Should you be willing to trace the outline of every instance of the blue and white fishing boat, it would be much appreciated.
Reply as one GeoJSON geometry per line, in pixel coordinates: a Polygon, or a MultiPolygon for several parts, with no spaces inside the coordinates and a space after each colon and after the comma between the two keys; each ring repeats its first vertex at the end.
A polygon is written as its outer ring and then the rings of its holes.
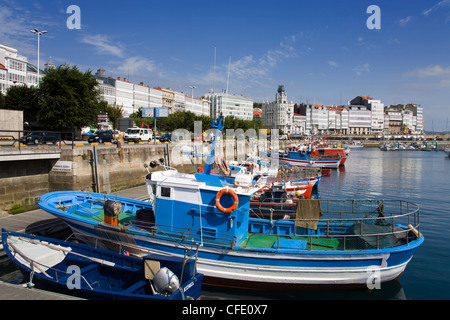
{"type": "Polygon", "coordinates": [[[279,162],[284,163],[295,166],[302,166],[311,167],[328,168],[337,169],[341,163],[341,158],[333,156],[334,157],[314,157],[311,152],[307,150],[303,150],[299,149],[300,150],[288,150],[285,152],[279,154],[279,162]]]}
{"type": "MultiPolygon", "coordinates": [[[[417,248],[423,243],[423,237],[419,231],[419,209],[412,203],[401,201],[352,200],[348,201],[303,200],[298,202],[296,216],[287,220],[261,219],[250,216],[250,199],[257,189],[252,175],[238,174],[234,179],[211,173],[215,144],[215,140],[203,173],[185,174],[164,166],[164,170],[150,172],[146,178],[150,198],[149,202],[135,200],[108,195],[72,191],[47,193],[38,199],[38,206],[64,220],[76,235],[88,235],[99,239],[118,242],[128,250],[136,250],[144,253],[150,250],[162,254],[182,257],[198,250],[197,269],[205,276],[204,284],[231,286],[242,288],[287,289],[308,285],[318,286],[355,285],[364,286],[373,281],[386,282],[397,278],[402,274],[417,248]],[[105,212],[104,203],[109,199],[121,207],[120,213],[113,214],[105,212]]],[[[223,129],[221,117],[214,125],[219,130],[223,129]]]]}
{"type": "Polygon", "coordinates": [[[37,287],[52,291],[90,299],[163,300],[173,300],[200,299],[203,275],[196,272],[194,259],[180,258],[172,256],[164,256],[153,254],[140,258],[92,247],[84,244],[75,243],[10,231],[2,230],[2,242],[4,250],[11,260],[17,265],[24,276],[28,280],[27,287],[37,287]]]}

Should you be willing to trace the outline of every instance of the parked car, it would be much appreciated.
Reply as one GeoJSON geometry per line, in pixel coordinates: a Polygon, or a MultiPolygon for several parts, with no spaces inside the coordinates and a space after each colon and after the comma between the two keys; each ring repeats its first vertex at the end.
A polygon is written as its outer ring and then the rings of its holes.
{"type": "Polygon", "coordinates": [[[151,129],[137,128],[132,128],[128,129],[123,138],[125,142],[131,142],[148,141],[152,139],[152,131],[151,129]]]}
{"type": "Polygon", "coordinates": [[[33,132],[32,132],[26,136],[20,138],[20,142],[25,144],[29,144],[31,143],[36,145],[45,143],[50,142],[54,144],[55,144],[59,141],[60,141],[61,137],[59,133],[48,132],[42,131],[35,131],[33,132]]]}
{"type": "Polygon", "coordinates": [[[90,143],[92,143],[96,142],[102,144],[100,143],[108,142],[112,142],[114,139],[113,135],[111,131],[97,131],[94,135],[90,136],[89,135],[88,142],[90,143]]]}
{"type": "Polygon", "coordinates": [[[168,133],[164,134],[159,138],[160,143],[161,142],[170,142],[172,138],[172,134],[168,133]]]}

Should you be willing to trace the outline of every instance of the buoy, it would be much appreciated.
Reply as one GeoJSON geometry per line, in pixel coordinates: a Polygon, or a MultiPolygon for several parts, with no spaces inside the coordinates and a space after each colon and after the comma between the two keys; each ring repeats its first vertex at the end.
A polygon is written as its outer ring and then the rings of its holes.
{"type": "Polygon", "coordinates": [[[418,229],[416,229],[410,224],[408,224],[408,228],[414,233],[417,238],[420,238],[421,236],[421,234],[416,230],[418,229]]]}

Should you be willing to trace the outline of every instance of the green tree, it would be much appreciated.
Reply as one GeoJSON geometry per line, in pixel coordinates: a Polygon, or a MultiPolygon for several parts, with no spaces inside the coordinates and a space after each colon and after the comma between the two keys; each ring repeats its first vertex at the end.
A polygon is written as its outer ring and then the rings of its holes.
{"type": "Polygon", "coordinates": [[[117,106],[116,104],[112,105],[109,104],[105,101],[101,101],[100,104],[100,110],[103,111],[107,112],[109,120],[111,121],[113,125],[113,129],[116,130],[118,126],[118,120],[123,117],[123,111],[124,111],[122,106],[117,106]]]}
{"type": "Polygon", "coordinates": [[[78,128],[96,124],[101,106],[100,105],[99,92],[97,88],[98,83],[90,71],[83,73],[78,70],[76,66],[70,67],[67,65],[62,65],[55,69],[48,71],[41,81],[39,90],[41,97],[39,104],[38,120],[44,127],[55,130],[64,130],[78,128]]]}
{"type": "Polygon", "coordinates": [[[24,114],[24,121],[27,122],[37,121],[37,116],[39,97],[39,93],[35,86],[28,87],[25,85],[16,85],[12,86],[8,89],[4,98],[4,104],[6,109],[15,110],[22,110],[24,114]]]}

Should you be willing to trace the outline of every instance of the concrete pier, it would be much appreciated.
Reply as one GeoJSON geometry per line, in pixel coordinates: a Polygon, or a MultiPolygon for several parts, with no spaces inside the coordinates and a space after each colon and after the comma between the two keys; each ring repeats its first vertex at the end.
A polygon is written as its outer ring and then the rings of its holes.
{"type": "Polygon", "coordinates": [[[34,288],[29,289],[22,285],[18,285],[2,282],[0,280],[0,300],[27,300],[25,301],[34,300],[85,300],[76,297],[65,295],[38,289],[34,288]]]}

